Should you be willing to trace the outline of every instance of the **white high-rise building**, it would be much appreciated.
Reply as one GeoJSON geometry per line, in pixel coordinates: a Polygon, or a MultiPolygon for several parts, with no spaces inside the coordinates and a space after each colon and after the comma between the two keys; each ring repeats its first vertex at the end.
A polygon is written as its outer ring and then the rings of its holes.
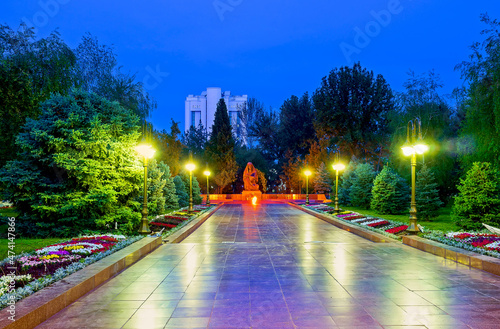
{"type": "Polygon", "coordinates": [[[210,87],[199,95],[187,95],[185,102],[185,131],[187,132],[191,126],[199,127],[198,126],[201,120],[202,125],[206,128],[208,133],[210,133],[214,120],[217,104],[221,98],[223,98],[227,107],[230,120],[236,138],[246,144],[246,131],[242,121],[242,110],[248,99],[248,95],[231,95],[229,91],[221,92],[221,88],[215,87],[210,87]]]}

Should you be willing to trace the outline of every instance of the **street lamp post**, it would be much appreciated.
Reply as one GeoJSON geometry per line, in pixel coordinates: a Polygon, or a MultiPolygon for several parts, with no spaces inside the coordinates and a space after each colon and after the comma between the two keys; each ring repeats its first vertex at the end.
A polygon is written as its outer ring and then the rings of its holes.
{"type": "Polygon", "coordinates": [[[204,175],[206,175],[207,179],[207,195],[206,204],[207,206],[210,205],[209,192],[209,177],[211,173],[209,172],[211,171],[206,170],[205,172],[204,170],[204,175]]]}
{"type": "Polygon", "coordinates": [[[336,164],[333,165],[333,169],[335,170],[336,174],[336,178],[335,197],[335,209],[334,207],[335,214],[338,214],[340,212],[338,200],[338,181],[339,171],[341,171],[345,169],[345,165],[341,163],[340,162],[338,155],[336,164]]]}
{"type": "Polygon", "coordinates": [[[193,212],[193,206],[192,187],[192,171],[194,171],[195,167],[196,166],[192,163],[188,163],[185,168],[189,171],[190,175],[190,188],[189,205],[188,212],[193,212]]]}
{"type": "Polygon", "coordinates": [[[306,205],[307,205],[311,204],[309,202],[308,183],[308,179],[311,174],[312,173],[308,170],[307,169],[304,173],[306,176],[306,205]]]}
{"type": "Polygon", "coordinates": [[[403,145],[402,150],[405,156],[411,156],[411,183],[412,185],[411,194],[410,215],[409,220],[410,224],[407,232],[411,234],[417,234],[420,230],[417,224],[417,212],[415,192],[416,178],[416,154],[422,154],[428,150],[428,146],[424,144],[421,132],[421,120],[417,118],[409,121],[407,127],[407,139],[405,144],[403,145]],[[418,139],[417,136],[417,127],[418,129],[418,139]]]}
{"type": "Polygon", "coordinates": [[[144,187],[143,204],[141,224],[138,232],[141,234],[148,234],[151,232],[149,228],[148,218],[147,217],[148,213],[147,206],[147,163],[148,159],[153,157],[155,152],[151,145],[144,143],[142,143],[136,147],[136,151],[143,157],[144,171],[144,187]]]}

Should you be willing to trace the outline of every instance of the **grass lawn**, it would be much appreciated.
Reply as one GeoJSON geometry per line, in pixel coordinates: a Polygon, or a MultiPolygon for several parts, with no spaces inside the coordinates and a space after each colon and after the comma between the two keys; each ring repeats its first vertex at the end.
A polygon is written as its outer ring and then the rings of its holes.
{"type": "MultiPolygon", "coordinates": [[[[438,217],[434,218],[430,221],[418,220],[417,223],[421,225],[427,229],[445,231],[443,232],[452,231],[459,231],[460,229],[455,224],[452,220],[450,215],[451,207],[449,206],[440,209],[438,217]]],[[[368,210],[356,207],[340,207],[344,210],[348,210],[360,213],[364,215],[377,217],[389,220],[394,220],[406,223],[409,223],[409,214],[397,215],[382,215],[373,210],[368,210]]],[[[418,212],[417,217],[418,219],[418,212]]]]}
{"type": "MultiPolygon", "coordinates": [[[[23,252],[30,252],[35,250],[46,246],[52,244],[57,243],[63,240],[68,240],[66,239],[57,238],[37,239],[19,238],[14,240],[15,243],[13,251],[16,255],[20,254],[23,252]]],[[[9,239],[0,239],[0,260],[2,260],[8,256],[8,245],[9,239]]]]}
{"type": "Polygon", "coordinates": [[[15,208],[11,208],[7,209],[0,209],[0,216],[13,217],[17,217],[18,215],[18,213],[15,208]]]}

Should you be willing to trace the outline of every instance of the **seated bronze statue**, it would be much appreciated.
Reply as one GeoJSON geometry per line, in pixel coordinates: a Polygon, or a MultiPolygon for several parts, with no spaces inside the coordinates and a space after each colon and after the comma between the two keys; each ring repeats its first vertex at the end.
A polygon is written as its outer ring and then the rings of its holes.
{"type": "Polygon", "coordinates": [[[251,162],[248,162],[243,175],[244,187],[245,191],[257,191],[259,190],[257,170],[251,162]]]}

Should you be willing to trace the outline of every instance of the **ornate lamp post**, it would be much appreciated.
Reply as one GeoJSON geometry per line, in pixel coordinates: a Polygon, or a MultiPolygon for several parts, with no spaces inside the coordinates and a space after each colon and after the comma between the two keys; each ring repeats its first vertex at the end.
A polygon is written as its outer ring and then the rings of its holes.
{"type": "Polygon", "coordinates": [[[211,173],[209,172],[211,171],[205,170],[204,172],[204,176],[205,174],[207,178],[207,195],[206,204],[207,206],[210,205],[209,192],[209,177],[211,173]]]}
{"type": "Polygon", "coordinates": [[[411,182],[412,186],[411,195],[410,215],[409,220],[410,224],[407,230],[410,234],[417,234],[420,230],[417,224],[417,214],[415,193],[416,177],[416,154],[422,154],[428,150],[428,146],[424,144],[421,132],[421,120],[417,118],[409,121],[407,127],[407,139],[405,143],[402,148],[403,152],[405,156],[411,156],[411,182]],[[418,129],[418,139],[417,136],[417,127],[418,129]]]}
{"type": "Polygon", "coordinates": [[[336,164],[333,165],[333,169],[335,170],[336,174],[336,178],[335,197],[335,209],[334,207],[335,214],[338,214],[340,211],[338,201],[338,181],[339,171],[341,171],[345,169],[345,165],[340,162],[339,156],[337,153],[337,159],[336,164]]]}
{"type": "Polygon", "coordinates": [[[143,203],[142,216],[140,228],[138,232],[141,234],[149,234],[150,232],[147,215],[148,215],[147,204],[147,160],[153,157],[155,152],[151,145],[143,142],[135,148],[138,153],[143,156],[144,170],[144,188],[143,203]]]}
{"type": "Polygon", "coordinates": [[[188,212],[192,212],[193,210],[193,206],[192,187],[192,171],[194,171],[195,167],[196,166],[192,163],[188,163],[187,165],[186,163],[186,169],[189,171],[190,175],[190,190],[189,205],[188,212]]]}
{"type": "Polygon", "coordinates": [[[306,176],[306,205],[307,205],[311,204],[309,202],[308,183],[308,179],[311,174],[312,173],[308,170],[307,169],[304,173],[306,176]]]}

